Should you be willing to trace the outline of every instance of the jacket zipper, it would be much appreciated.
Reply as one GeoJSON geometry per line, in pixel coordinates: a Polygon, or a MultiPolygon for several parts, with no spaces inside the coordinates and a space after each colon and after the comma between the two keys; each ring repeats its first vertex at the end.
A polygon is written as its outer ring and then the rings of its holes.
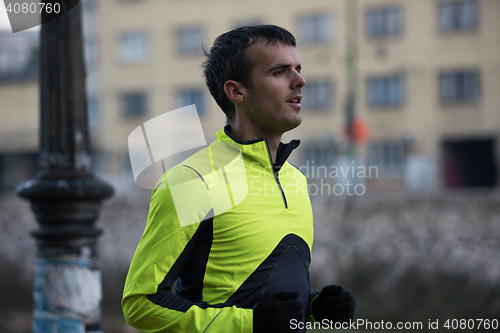
{"type": "Polygon", "coordinates": [[[279,189],[282,196],[283,201],[286,209],[288,209],[287,201],[285,195],[278,177],[279,170],[276,172],[275,172],[271,154],[268,146],[267,141],[265,141],[266,146],[270,162],[271,162],[273,176],[277,184],[279,189]]]}

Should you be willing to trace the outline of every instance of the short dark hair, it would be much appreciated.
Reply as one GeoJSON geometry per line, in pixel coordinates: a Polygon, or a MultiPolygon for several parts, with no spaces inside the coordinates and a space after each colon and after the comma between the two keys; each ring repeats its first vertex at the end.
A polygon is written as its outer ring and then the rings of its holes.
{"type": "Polygon", "coordinates": [[[226,95],[224,91],[224,85],[226,81],[231,80],[239,82],[248,88],[252,88],[251,74],[256,63],[246,55],[246,48],[256,42],[261,40],[270,43],[281,43],[295,47],[296,43],[295,37],[287,30],[274,25],[257,25],[253,26],[244,26],[225,33],[217,37],[209,51],[203,49],[206,59],[203,65],[203,75],[210,92],[217,103],[226,115],[227,123],[236,110],[233,103],[226,95]]]}

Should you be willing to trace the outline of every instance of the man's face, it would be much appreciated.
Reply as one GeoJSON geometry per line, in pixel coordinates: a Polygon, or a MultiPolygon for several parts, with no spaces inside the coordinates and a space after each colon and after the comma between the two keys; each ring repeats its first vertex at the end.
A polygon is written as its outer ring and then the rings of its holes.
{"type": "Polygon", "coordinates": [[[294,47],[282,44],[257,42],[247,48],[248,59],[256,64],[251,74],[252,88],[245,88],[243,104],[244,110],[252,123],[261,130],[267,132],[275,134],[281,134],[298,126],[301,122],[301,88],[307,83],[300,73],[301,67],[299,59],[295,51],[294,47]]]}

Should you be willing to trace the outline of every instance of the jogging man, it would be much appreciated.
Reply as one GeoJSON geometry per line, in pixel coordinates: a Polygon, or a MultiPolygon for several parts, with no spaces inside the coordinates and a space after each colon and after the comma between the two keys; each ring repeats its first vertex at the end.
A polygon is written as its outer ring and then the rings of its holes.
{"type": "Polygon", "coordinates": [[[147,224],[131,264],[125,286],[122,306],[127,322],[143,332],[292,332],[291,323],[328,320],[342,322],[353,319],[355,302],[351,293],[336,285],[327,286],[320,292],[309,287],[309,269],[313,239],[313,218],[305,176],[286,160],[300,142],[295,139],[286,144],[281,143],[282,134],[301,124],[301,88],[307,83],[301,74],[301,65],[295,50],[295,37],[285,29],[270,25],[237,28],[219,36],[206,56],[204,75],[211,94],[226,115],[227,125],[216,134],[217,141],[166,172],[152,194],[147,224]]]}

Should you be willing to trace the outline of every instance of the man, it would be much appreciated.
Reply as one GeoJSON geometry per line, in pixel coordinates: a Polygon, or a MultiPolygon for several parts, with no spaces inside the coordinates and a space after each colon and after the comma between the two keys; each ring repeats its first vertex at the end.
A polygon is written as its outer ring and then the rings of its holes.
{"type": "Polygon", "coordinates": [[[321,293],[309,288],[309,268],[313,234],[312,213],[305,176],[286,160],[299,143],[296,139],[287,144],[280,143],[282,134],[301,124],[301,88],[307,83],[300,73],[301,65],[295,50],[295,38],[286,30],[276,26],[266,25],[239,28],[219,36],[206,56],[204,73],[209,90],[226,115],[228,125],[217,134],[217,141],[166,172],[153,192],[146,229],[133,258],[125,286],[122,308],[129,324],[144,332],[287,332],[301,330],[306,320],[342,322],[352,320],[355,303],[351,293],[336,285],[324,287],[321,293]],[[172,290],[175,281],[176,294],[172,290]]]}

